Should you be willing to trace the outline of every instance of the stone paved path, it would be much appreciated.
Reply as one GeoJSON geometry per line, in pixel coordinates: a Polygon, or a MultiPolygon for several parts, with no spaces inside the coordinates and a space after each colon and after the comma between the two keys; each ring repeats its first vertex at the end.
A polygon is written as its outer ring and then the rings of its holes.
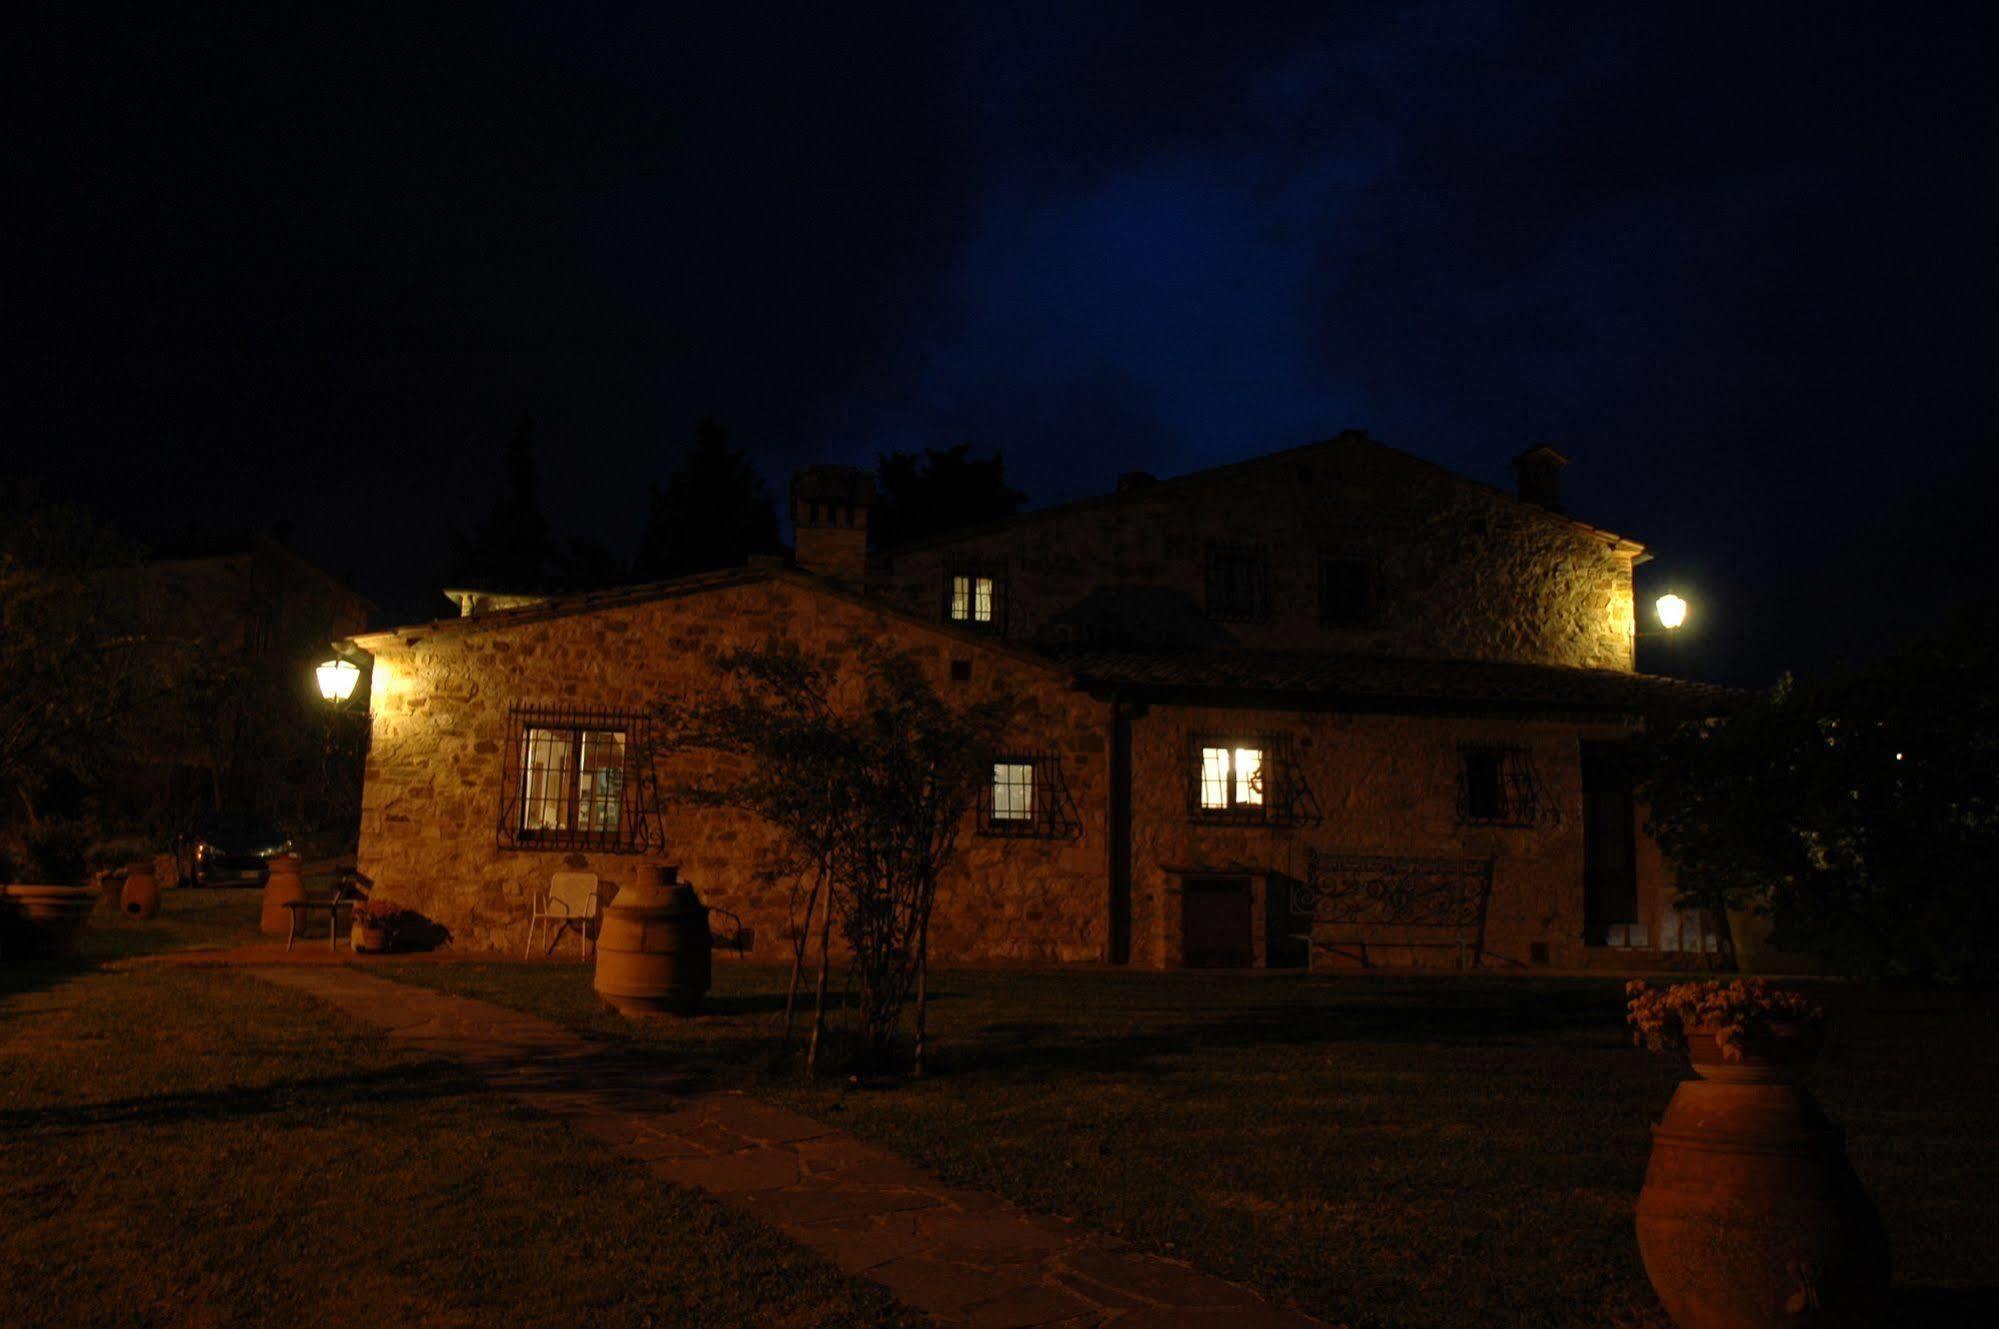
{"type": "Polygon", "coordinates": [[[379,979],[345,967],[293,966],[249,970],[266,981],[312,995],[420,1050],[459,1061],[492,1086],[643,1163],[660,1179],[703,1189],[741,1205],[794,1239],[823,1253],[844,1269],[884,1284],[899,1300],[945,1323],[997,1328],[1051,1324],[1148,1329],[1165,1326],[1304,1327],[1321,1323],[1262,1301],[1248,1289],[1128,1247],[1066,1220],[1028,1213],[987,1192],[953,1188],[875,1146],[789,1111],[741,1094],[703,1093],[698,1085],[676,1082],[670,1069],[550,1022],[477,1000],[379,979]]]}

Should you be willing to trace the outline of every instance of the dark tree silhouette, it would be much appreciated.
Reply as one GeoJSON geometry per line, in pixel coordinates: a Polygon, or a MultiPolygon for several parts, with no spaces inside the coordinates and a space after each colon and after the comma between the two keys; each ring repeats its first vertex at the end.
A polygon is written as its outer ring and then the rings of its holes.
{"type": "Polygon", "coordinates": [[[506,448],[506,484],[491,510],[468,535],[455,540],[449,575],[451,581],[487,590],[530,591],[554,589],[561,578],[561,555],[539,503],[539,484],[532,421],[523,417],[506,448]]]}
{"type": "Polygon", "coordinates": [[[1014,516],[1027,496],[1005,484],[1003,456],[996,451],[990,458],[973,458],[966,444],[945,449],[925,449],[921,456],[908,452],[887,453],[878,457],[877,474],[881,495],[870,526],[875,547],[884,548],[933,534],[1014,516]]]}
{"type": "Polygon", "coordinates": [[[728,429],[706,418],[697,423],[693,445],[663,486],[654,486],[632,573],[640,580],[661,579],[741,565],[750,555],[778,551],[777,519],[767,487],[750,459],[731,443],[728,429]]]}

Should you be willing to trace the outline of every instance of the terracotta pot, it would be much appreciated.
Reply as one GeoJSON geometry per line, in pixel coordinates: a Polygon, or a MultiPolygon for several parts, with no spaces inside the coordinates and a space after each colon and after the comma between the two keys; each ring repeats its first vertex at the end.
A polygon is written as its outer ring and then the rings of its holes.
{"type": "Polygon", "coordinates": [[[150,860],[140,860],[127,866],[120,898],[121,908],[127,916],[139,919],[150,919],[156,915],[160,906],[160,889],[150,860]]]}
{"type": "Polygon", "coordinates": [[[691,885],[677,882],[675,866],[645,868],[638,884],[619,891],[602,918],[596,950],[595,989],[609,1006],[629,1016],[697,1013],[712,981],[712,939],[707,913],[691,885]]]}
{"type": "Polygon", "coordinates": [[[289,935],[291,928],[291,911],[283,907],[289,902],[304,901],[306,893],[299,871],[301,860],[297,855],[280,855],[271,858],[269,876],[263,890],[260,932],[273,935],[289,935]]]}
{"type": "Polygon", "coordinates": [[[94,887],[17,884],[0,888],[0,894],[11,908],[9,952],[17,949],[30,955],[53,956],[72,953],[102,894],[94,887]]]}
{"type": "Polygon", "coordinates": [[[379,953],[391,950],[394,944],[390,929],[384,926],[355,921],[352,925],[350,936],[350,946],[356,953],[379,953]]]}
{"type": "Polygon", "coordinates": [[[1724,1062],[1709,1030],[1687,1030],[1690,1058],[1701,1078],[1681,1083],[1654,1133],[1654,1148],[1637,1206],[1637,1236],[1649,1279],[1680,1329],[1816,1329],[1879,1325],[1885,1317],[1890,1255],[1880,1219],[1844,1154],[1843,1134],[1800,1083],[1819,1047],[1819,1031],[1793,1027],[1751,1044],[1740,1062],[1724,1062]]]}
{"type": "Polygon", "coordinates": [[[1750,1084],[1799,1084],[1807,1076],[1823,1045],[1822,1025],[1774,1024],[1767,1031],[1746,1035],[1735,1061],[1729,1060],[1712,1027],[1694,1027],[1684,1030],[1688,1058],[1693,1070],[1703,1079],[1719,1083],[1750,1084]]]}

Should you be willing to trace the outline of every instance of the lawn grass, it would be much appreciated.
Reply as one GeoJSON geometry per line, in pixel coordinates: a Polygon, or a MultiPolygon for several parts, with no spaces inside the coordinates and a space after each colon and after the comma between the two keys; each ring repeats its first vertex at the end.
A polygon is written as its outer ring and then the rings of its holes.
{"type": "Polygon", "coordinates": [[[258,933],[262,896],[261,887],[182,887],[163,890],[160,910],[151,920],[128,919],[110,901],[100,905],[81,937],[78,953],[84,962],[110,961],[173,950],[224,948],[270,940],[258,933]]]}
{"type": "MultiPolygon", "coordinates": [[[[0,965],[0,1324],[15,1329],[67,1326],[479,1326],[844,1325],[906,1322],[886,1295],[710,1198],[657,1182],[638,1166],[490,1093],[455,1067],[415,1054],[303,997],[234,972],[145,965],[95,968],[0,965]]],[[[190,936],[222,922],[181,916],[190,936]]]]}
{"type": "MultiPolygon", "coordinates": [[[[597,1006],[585,967],[488,965],[377,967],[377,972],[542,1013],[586,1031],[632,1040],[722,1085],[749,1087],[892,1148],[957,1183],[994,1189],[1029,1207],[1065,1214],[1232,1278],[1328,1319],[1360,1326],[1666,1326],[1636,1256],[1631,1219],[1655,1120],[1680,1075],[1673,1065],[1630,1048],[1618,980],[1603,979],[1314,977],[1086,972],[951,972],[940,977],[932,1021],[942,1055],[928,1078],[807,1088],[771,1054],[783,975],[775,970],[719,964],[714,1015],[696,1021],[631,1024],[597,1006]]],[[[1891,1227],[1909,1324],[1975,1322],[1999,1282],[1999,1247],[1989,1237],[1999,1186],[1999,1052],[1987,1033],[1999,1011],[1994,998],[1827,990],[1836,1032],[1815,1083],[1823,1103],[1850,1128],[1850,1152],[1891,1227]]]]}

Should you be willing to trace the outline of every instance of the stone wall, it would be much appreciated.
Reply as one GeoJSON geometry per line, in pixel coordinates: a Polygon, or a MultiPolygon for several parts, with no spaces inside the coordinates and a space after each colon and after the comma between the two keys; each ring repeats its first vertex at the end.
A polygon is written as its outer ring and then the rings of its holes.
{"type": "Polygon", "coordinates": [[[1000,528],[896,554],[874,577],[882,593],[907,612],[935,620],[942,617],[944,576],[953,562],[1003,565],[1007,579],[1007,635],[1019,639],[1086,640],[1093,630],[1163,632],[1181,644],[1214,644],[1498,660],[1626,670],[1633,668],[1632,558],[1635,548],[1427,463],[1355,436],[1107,498],[1028,514],[1000,528]],[[1211,623],[1205,616],[1206,549],[1210,542],[1257,542],[1270,550],[1271,611],[1267,621],[1211,623]],[[1377,560],[1383,601],[1377,627],[1349,631],[1319,625],[1319,564],[1322,551],[1377,560]]]}
{"type": "MultiPolygon", "coordinates": [[[[362,811],[360,869],[376,881],[376,891],[447,924],[461,946],[515,948],[524,945],[529,901],[563,867],[597,872],[607,890],[630,883],[645,861],[675,862],[708,903],[737,912],[753,931],[757,959],[784,956],[790,919],[788,891],[757,882],[753,869],[769,834],[758,821],[738,814],[665,807],[663,849],[642,855],[503,848],[497,835],[512,703],[641,710],[657,700],[684,699],[715,680],[712,661],[720,651],[785,636],[813,653],[849,651],[855,634],[916,650],[932,666],[938,688],[970,698],[1004,687],[1021,699],[1020,746],[1058,754],[1082,824],[1075,839],[985,839],[969,831],[956,870],[941,887],[933,941],[940,959],[1063,961],[1099,960],[1106,951],[1104,828],[1107,764],[1101,705],[1071,690],[1062,675],[1047,666],[810,588],[793,574],[639,604],[559,617],[535,615],[469,620],[363,639],[376,658],[371,708],[373,732],[362,811]],[[953,660],[969,664],[970,680],[951,682],[953,660]]],[[[661,773],[664,787],[685,778],[689,769],[668,762],[661,773]]]]}
{"type": "MultiPolygon", "coordinates": [[[[1172,966],[1181,957],[1181,875],[1168,869],[1250,870],[1303,879],[1308,845],[1323,853],[1494,860],[1485,947],[1501,960],[1576,968],[1584,963],[1581,739],[1621,737],[1630,727],[1606,722],[1272,712],[1157,706],[1133,723],[1133,963],[1172,966]],[[1322,814],[1319,824],[1286,828],[1202,824],[1186,808],[1191,735],[1232,733],[1283,733],[1322,814]],[[1463,825],[1457,808],[1460,743],[1527,747],[1541,791],[1542,816],[1530,827],[1463,825]],[[1535,943],[1546,944],[1545,960],[1535,956],[1535,943]]],[[[1638,909],[1656,938],[1661,904],[1671,900],[1670,874],[1649,837],[1640,838],[1638,909]]],[[[1448,949],[1389,947],[1375,950],[1377,964],[1442,964],[1456,961],[1448,949]]],[[[1255,943],[1261,949],[1264,882],[1258,881],[1255,943]]]]}

